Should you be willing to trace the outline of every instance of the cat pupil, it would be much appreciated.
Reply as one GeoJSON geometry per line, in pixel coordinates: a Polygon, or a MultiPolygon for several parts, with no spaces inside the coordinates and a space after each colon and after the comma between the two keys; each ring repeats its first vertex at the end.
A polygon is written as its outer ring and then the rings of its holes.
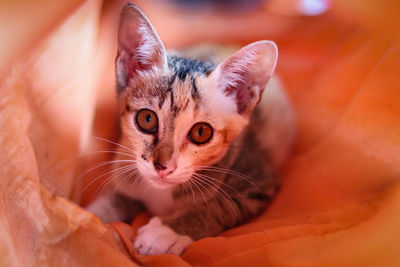
{"type": "Polygon", "coordinates": [[[145,119],[146,119],[147,124],[148,123],[151,122],[152,119],[150,114],[148,114],[145,119]]]}
{"type": "Polygon", "coordinates": [[[202,136],[203,132],[203,127],[200,127],[198,131],[199,136],[202,136]]]}

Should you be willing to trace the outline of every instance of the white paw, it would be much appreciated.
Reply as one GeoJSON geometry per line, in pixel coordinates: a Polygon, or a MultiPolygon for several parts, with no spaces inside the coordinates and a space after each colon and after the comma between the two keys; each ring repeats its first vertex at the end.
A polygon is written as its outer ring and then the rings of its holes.
{"type": "Polygon", "coordinates": [[[149,222],[149,223],[142,227],[138,231],[138,235],[135,240],[134,245],[138,253],[144,255],[171,254],[180,255],[188,245],[194,241],[188,236],[180,235],[173,231],[170,227],[163,225],[161,221],[158,217],[153,217],[149,222]]]}

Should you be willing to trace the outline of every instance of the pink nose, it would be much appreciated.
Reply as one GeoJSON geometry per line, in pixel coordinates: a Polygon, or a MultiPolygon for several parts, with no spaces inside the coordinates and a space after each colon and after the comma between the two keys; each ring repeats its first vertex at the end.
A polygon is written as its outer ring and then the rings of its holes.
{"type": "Polygon", "coordinates": [[[172,173],[176,168],[176,166],[166,166],[163,164],[157,161],[154,161],[153,164],[155,169],[159,174],[161,176],[166,176],[172,173]]]}

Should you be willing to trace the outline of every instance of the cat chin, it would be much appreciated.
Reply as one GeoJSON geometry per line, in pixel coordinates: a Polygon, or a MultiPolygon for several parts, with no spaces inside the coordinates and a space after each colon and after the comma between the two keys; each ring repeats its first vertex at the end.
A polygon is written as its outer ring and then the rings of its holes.
{"type": "Polygon", "coordinates": [[[177,183],[170,182],[165,180],[161,180],[160,178],[156,177],[144,177],[144,178],[151,187],[158,189],[165,189],[163,190],[171,189],[177,186],[177,183]]]}
{"type": "Polygon", "coordinates": [[[173,181],[169,180],[162,179],[156,176],[152,177],[146,177],[143,177],[147,182],[149,186],[150,186],[157,189],[169,190],[185,182],[188,179],[177,179],[173,181]]]}

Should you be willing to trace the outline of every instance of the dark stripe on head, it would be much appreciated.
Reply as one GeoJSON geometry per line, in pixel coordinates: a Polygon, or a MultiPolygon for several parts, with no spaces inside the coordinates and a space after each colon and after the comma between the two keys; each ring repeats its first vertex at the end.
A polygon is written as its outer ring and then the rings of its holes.
{"type": "Polygon", "coordinates": [[[199,100],[200,98],[199,90],[198,89],[196,85],[195,77],[192,76],[191,79],[191,86],[192,84],[191,91],[191,95],[194,101],[195,100],[199,100]]]}
{"type": "Polygon", "coordinates": [[[172,85],[175,81],[176,79],[177,73],[174,73],[172,77],[170,78],[168,86],[169,89],[167,90],[171,90],[172,85]]]}
{"type": "Polygon", "coordinates": [[[170,108],[174,115],[176,115],[178,111],[178,107],[175,104],[173,91],[171,88],[170,93],[170,108]]]}
{"type": "Polygon", "coordinates": [[[164,89],[159,98],[159,107],[160,109],[163,105],[167,96],[168,92],[171,92],[172,90],[172,86],[175,81],[176,77],[176,73],[168,79],[168,86],[165,88],[164,89]]]}
{"type": "Polygon", "coordinates": [[[190,58],[186,58],[175,56],[168,56],[168,65],[176,74],[178,78],[182,81],[184,81],[189,74],[199,73],[207,75],[213,70],[214,66],[212,63],[208,62],[202,62],[202,61],[190,58]]]}
{"type": "Polygon", "coordinates": [[[188,108],[190,100],[188,99],[186,99],[186,101],[182,108],[180,109],[183,111],[184,111],[188,108]]]}

